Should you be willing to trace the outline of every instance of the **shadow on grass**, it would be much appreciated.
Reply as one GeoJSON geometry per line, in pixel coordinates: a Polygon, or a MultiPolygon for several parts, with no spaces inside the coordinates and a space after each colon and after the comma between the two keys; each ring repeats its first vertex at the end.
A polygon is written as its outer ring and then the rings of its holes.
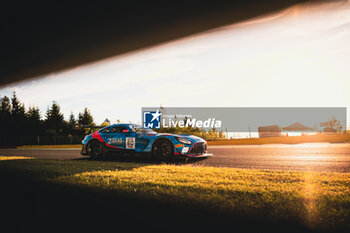
{"type": "Polygon", "coordinates": [[[144,160],[150,162],[140,163],[140,159],[128,157],[124,158],[114,158],[110,161],[96,161],[89,158],[69,161],[28,159],[8,160],[0,161],[0,182],[1,186],[0,197],[2,201],[0,218],[2,223],[1,229],[9,228],[11,232],[78,232],[89,231],[100,232],[110,230],[114,232],[236,232],[314,232],[296,219],[284,219],[270,218],[266,216],[255,217],[235,211],[228,213],[220,210],[189,202],[169,202],[129,195],[128,193],[116,190],[109,190],[88,185],[76,185],[64,183],[53,183],[44,179],[52,177],[96,170],[100,168],[105,169],[113,169],[118,168],[118,163],[124,163],[122,169],[129,169],[156,164],[153,160],[144,160]]]}
{"type": "Polygon", "coordinates": [[[13,232],[78,232],[89,231],[100,232],[110,230],[114,232],[312,232],[304,226],[296,221],[283,221],[252,217],[239,214],[229,214],[195,205],[167,202],[134,197],[115,191],[103,190],[89,186],[81,186],[66,184],[54,184],[37,180],[20,172],[0,170],[1,191],[0,196],[2,201],[1,214],[2,229],[9,229],[13,232]]]}
{"type": "Polygon", "coordinates": [[[113,162],[134,163],[141,163],[147,165],[155,165],[164,164],[179,165],[194,164],[201,161],[208,159],[209,158],[204,157],[200,158],[189,158],[181,157],[172,159],[164,160],[158,160],[154,159],[149,156],[136,155],[125,154],[127,155],[123,155],[117,154],[119,155],[111,155],[105,158],[97,158],[87,157],[74,159],[74,160],[87,161],[94,161],[113,162]]]}

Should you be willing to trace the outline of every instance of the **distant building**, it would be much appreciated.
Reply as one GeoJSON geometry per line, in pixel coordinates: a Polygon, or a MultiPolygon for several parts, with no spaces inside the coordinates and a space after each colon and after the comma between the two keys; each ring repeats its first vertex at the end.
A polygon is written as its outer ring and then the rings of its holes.
{"type": "Polygon", "coordinates": [[[299,122],[296,122],[288,126],[283,128],[283,130],[285,133],[286,131],[288,136],[297,136],[310,135],[310,132],[311,134],[313,130],[314,132],[313,128],[309,127],[304,125],[299,122]]]}
{"type": "Polygon", "coordinates": [[[301,132],[314,130],[312,128],[304,125],[298,122],[296,122],[288,126],[283,128],[284,131],[296,131],[301,132]]]}
{"type": "Polygon", "coordinates": [[[258,127],[259,136],[260,138],[267,137],[280,137],[282,135],[281,132],[281,128],[277,125],[272,125],[270,126],[264,126],[258,127]]]}

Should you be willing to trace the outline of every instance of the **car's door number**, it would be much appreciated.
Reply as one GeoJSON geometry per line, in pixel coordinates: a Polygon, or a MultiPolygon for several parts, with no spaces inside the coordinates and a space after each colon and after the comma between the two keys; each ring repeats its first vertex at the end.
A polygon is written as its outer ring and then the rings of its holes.
{"type": "Polygon", "coordinates": [[[126,137],[126,148],[129,149],[135,149],[135,137],[126,137]]]}

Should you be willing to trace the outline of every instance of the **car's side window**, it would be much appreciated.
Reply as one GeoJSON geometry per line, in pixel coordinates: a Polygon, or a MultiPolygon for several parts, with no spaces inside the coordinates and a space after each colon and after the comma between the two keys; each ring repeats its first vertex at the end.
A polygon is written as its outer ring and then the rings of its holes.
{"type": "Polygon", "coordinates": [[[102,133],[110,133],[110,129],[112,128],[108,127],[100,131],[102,133]]]}
{"type": "Polygon", "coordinates": [[[122,133],[124,129],[127,129],[123,126],[116,126],[111,128],[111,133],[122,133]]]}

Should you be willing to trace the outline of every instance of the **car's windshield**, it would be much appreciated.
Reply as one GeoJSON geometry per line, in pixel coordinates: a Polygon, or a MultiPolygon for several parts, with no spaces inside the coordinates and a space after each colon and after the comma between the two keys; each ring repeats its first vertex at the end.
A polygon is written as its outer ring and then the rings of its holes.
{"type": "Polygon", "coordinates": [[[132,132],[139,133],[153,134],[157,133],[151,129],[140,128],[142,127],[138,125],[133,125],[129,127],[134,131],[132,132]]]}

